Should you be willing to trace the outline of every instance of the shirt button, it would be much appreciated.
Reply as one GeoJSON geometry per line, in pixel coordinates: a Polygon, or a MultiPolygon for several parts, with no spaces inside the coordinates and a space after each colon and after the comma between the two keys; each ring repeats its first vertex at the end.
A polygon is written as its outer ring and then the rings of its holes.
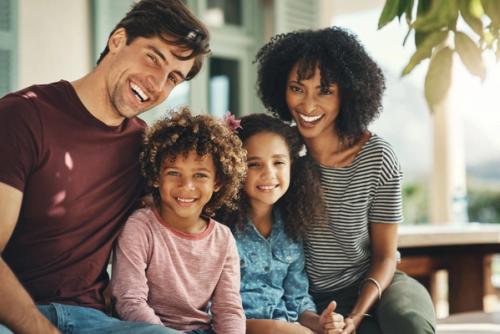
{"type": "Polygon", "coordinates": [[[268,272],[270,268],[268,267],[270,266],[267,266],[264,268],[265,272],[268,272]]]}

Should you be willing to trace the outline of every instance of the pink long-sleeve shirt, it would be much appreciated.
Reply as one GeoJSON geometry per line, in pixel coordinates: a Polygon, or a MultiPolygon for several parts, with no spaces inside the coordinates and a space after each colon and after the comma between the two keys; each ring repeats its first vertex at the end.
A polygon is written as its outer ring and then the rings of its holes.
{"type": "Polygon", "coordinates": [[[145,208],[136,211],[128,220],[118,240],[113,259],[111,290],[117,312],[122,319],[127,320],[162,324],[167,327],[183,331],[213,328],[216,333],[230,334],[234,333],[245,334],[245,319],[240,296],[240,276],[239,259],[235,242],[229,228],[211,219],[205,231],[197,234],[188,234],[174,229],[165,222],[154,209],[145,208]],[[209,305],[212,317],[208,312],[209,305]]]}

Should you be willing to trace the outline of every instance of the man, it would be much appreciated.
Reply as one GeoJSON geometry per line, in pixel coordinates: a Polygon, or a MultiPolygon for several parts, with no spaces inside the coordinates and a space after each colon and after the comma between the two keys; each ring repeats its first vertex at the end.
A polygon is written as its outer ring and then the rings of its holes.
{"type": "Polygon", "coordinates": [[[107,45],[93,71],[75,82],[62,81],[46,85],[36,85],[0,98],[0,252],[0,333],[56,333],[60,332],[117,333],[171,333],[175,331],[158,326],[120,321],[105,315],[103,291],[108,282],[106,267],[113,242],[142,192],[138,158],[144,122],[136,116],[165,100],[176,85],[195,76],[201,68],[203,58],[208,52],[208,33],[204,25],[195,18],[180,0],[143,0],[135,5],[110,34],[107,45]]]}

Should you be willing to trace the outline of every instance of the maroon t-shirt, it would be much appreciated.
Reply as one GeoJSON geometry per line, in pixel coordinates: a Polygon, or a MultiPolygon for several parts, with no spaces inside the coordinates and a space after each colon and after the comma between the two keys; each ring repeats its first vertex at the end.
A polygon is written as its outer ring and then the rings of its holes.
{"type": "Polygon", "coordinates": [[[19,220],[2,256],[37,303],[59,302],[103,309],[102,292],[108,281],[106,266],[113,242],[127,217],[131,212],[142,192],[143,184],[139,167],[139,157],[141,138],[145,125],[143,121],[137,118],[126,120],[119,127],[109,127],[91,115],[82,104],[70,83],[65,80],[53,84],[33,86],[0,99],[0,181],[23,191],[23,199],[19,220]]]}

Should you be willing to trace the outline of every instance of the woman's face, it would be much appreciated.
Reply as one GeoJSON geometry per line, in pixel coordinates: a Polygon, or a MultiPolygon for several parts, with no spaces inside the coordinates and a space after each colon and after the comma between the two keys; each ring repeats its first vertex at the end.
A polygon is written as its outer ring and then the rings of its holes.
{"type": "Polygon", "coordinates": [[[321,89],[321,75],[318,66],[311,78],[299,81],[297,72],[298,68],[298,63],[292,67],[289,75],[286,90],[286,101],[292,117],[295,121],[302,136],[306,139],[311,139],[318,138],[334,134],[334,124],[340,110],[340,98],[338,86],[335,82],[325,89],[321,89]]]}

